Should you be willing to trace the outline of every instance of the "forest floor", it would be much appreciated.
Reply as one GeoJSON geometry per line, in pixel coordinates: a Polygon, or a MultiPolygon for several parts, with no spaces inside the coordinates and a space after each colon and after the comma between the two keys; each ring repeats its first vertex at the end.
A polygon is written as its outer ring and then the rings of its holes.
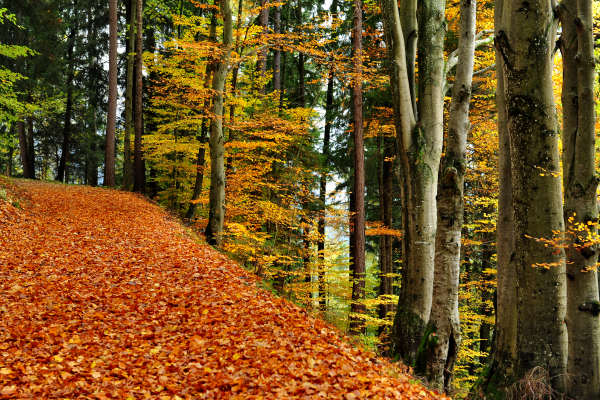
{"type": "Polygon", "coordinates": [[[200,243],[178,222],[157,206],[134,194],[114,190],[0,178],[0,398],[175,399],[283,399],[291,398],[356,399],[377,398],[438,399],[445,398],[426,389],[394,365],[350,344],[347,339],[324,322],[309,315],[307,311],[258,287],[258,279],[215,250],[200,243]]]}

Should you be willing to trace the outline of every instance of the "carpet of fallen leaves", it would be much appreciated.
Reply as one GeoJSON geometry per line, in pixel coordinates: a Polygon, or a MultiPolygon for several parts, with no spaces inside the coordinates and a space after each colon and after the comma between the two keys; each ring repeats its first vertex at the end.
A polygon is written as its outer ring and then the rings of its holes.
{"type": "Polygon", "coordinates": [[[16,207],[8,200],[0,200],[0,398],[169,399],[279,399],[294,398],[353,399],[377,398],[438,399],[443,397],[427,390],[388,362],[367,351],[354,347],[325,323],[312,317],[304,310],[257,287],[256,278],[210,247],[200,244],[178,223],[158,207],[133,194],[105,189],[3,179],[0,183],[18,202],[16,207]]]}

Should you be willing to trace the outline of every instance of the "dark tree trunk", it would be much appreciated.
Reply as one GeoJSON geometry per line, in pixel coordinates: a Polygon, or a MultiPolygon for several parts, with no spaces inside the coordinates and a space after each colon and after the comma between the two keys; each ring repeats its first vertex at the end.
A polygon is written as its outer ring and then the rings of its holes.
{"type": "Polygon", "coordinates": [[[333,97],[333,81],[334,77],[333,72],[333,64],[330,68],[328,80],[326,98],[324,135],[322,153],[322,170],[320,178],[320,189],[319,196],[321,209],[318,224],[318,240],[317,244],[318,256],[318,279],[319,301],[319,307],[321,311],[326,311],[326,301],[325,262],[325,240],[326,212],[327,176],[329,169],[330,135],[331,137],[333,97]]]}
{"type": "MultiPolygon", "coordinates": [[[[204,174],[205,155],[206,153],[205,145],[208,137],[208,120],[205,116],[202,121],[201,130],[200,134],[198,138],[199,146],[196,163],[196,175],[192,197],[186,216],[187,219],[193,219],[197,206],[196,200],[199,199],[202,189],[204,174]]],[[[214,63],[209,63],[206,68],[204,85],[205,89],[209,89],[214,71],[214,63]]],[[[211,41],[216,41],[216,28],[217,22],[215,13],[213,11],[211,19],[211,23],[209,37],[211,41]]],[[[209,98],[207,98],[204,103],[204,107],[205,113],[209,108],[211,103],[209,98]]],[[[237,77],[237,68],[234,72],[234,87],[233,91],[235,91],[235,81],[237,77]]],[[[238,18],[238,28],[239,26],[239,20],[238,18]]]]}
{"type": "MultiPolygon", "coordinates": [[[[274,53],[273,62],[273,88],[276,92],[281,90],[281,52],[280,48],[277,48],[274,53]]],[[[275,34],[281,34],[281,7],[277,6],[275,10],[274,21],[274,30],[275,34]]]]}
{"type": "Polygon", "coordinates": [[[32,117],[28,117],[27,119],[28,133],[26,134],[27,146],[28,147],[27,154],[27,161],[31,179],[36,179],[35,164],[35,158],[34,135],[34,122],[32,117]]]}
{"type": "Polygon", "coordinates": [[[33,170],[31,168],[29,148],[27,135],[24,121],[18,121],[17,124],[17,129],[19,138],[19,142],[20,158],[23,170],[23,176],[29,179],[33,179],[35,178],[33,170]]]}
{"type": "Polygon", "coordinates": [[[135,135],[134,120],[135,88],[135,61],[136,27],[136,13],[137,5],[135,0],[129,0],[127,8],[128,34],[126,46],[127,58],[127,72],[125,102],[125,120],[124,143],[123,178],[122,187],[125,189],[131,189],[133,182],[133,163],[131,155],[131,137],[135,135]]]}
{"type": "MultiPolygon", "coordinates": [[[[259,55],[257,63],[257,69],[259,73],[260,79],[265,79],[267,66],[267,48],[264,42],[262,43],[263,47],[259,51],[259,55]]],[[[261,0],[261,9],[259,17],[259,24],[261,27],[264,35],[268,29],[269,9],[267,5],[267,0],[261,0]]],[[[266,92],[266,81],[261,88],[262,93],[266,92]]]]}
{"type": "MultiPolygon", "coordinates": [[[[11,175],[12,177],[13,163],[14,147],[11,145],[9,145],[7,155],[7,161],[5,174],[10,177],[11,175]]],[[[10,136],[13,137],[14,133],[14,125],[12,125],[11,128],[10,136]]]]}
{"type": "MultiPolygon", "coordinates": [[[[380,203],[380,214],[384,228],[392,228],[393,182],[393,158],[395,151],[393,138],[383,137],[383,148],[381,164],[380,203]]],[[[379,296],[389,296],[393,295],[393,245],[394,237],[386,234],[381,236],[380,241],[380,275],[379,296]]],[[[392,312],[394,308],[392,304],[382,304],[379,308],[379,318],[384,319],[392,312]]]]}
{"type": "Polygon", "coordinates": [[[354,164],[354,187],[353,192],[355,207],[355,212],[353,216],[354,236],[354,254],[352,296],[350,326],[351,333],[357,333],[363,330],[363,323],[355,314],[365,314],[365,305],[361,303],[365,296],[365,206],[364,201],[365,189],[363,123],[362,86],[362,0],[354,0],[354,15],[353,44],[354,61],[353,104],[353,112],[354,164]]]}
{"type": "MultiPolygon", "coordinates": [[[[57,180],[63,182],[68,181],[67,172],[67,163],[70,150],[71,125],[73,98],[74,63],[73,55],[77,30],[77,23],[74,28],[72,26],[69,36],[69,46],[67,51],[68,69],[67,82],[66,80],[67,95],[63,129],[63,139],[61,147],[61,156],[57,172],[57,180]]],[[[74,8],[76,5],[75,1],[74,8]]]]}
{"type": "Polygon", "coordinates": [[[137,24],[136,33],[136,48],[135,59],[136,69],[135,71],[136,75],[135,79],[136,83],[135,89],[135,115],[134,162],[134,183],[133,190],[140,193],[145,192],[145,169],[142,148],[143,122],[143,77],[142,73],[143,65],[143,44],[142,40],[143,36],[143,0],[137,0],[136,19],[137,24]]]}
{"type": "Polygon", "coordinates": [[[106,137],[105,150],[105,160],[104,185],[111,187],[115,185],[115,139],[116,129],[117,89],[117,45],[117,0],[110,0],[109,5],[109,37],[110,41],[109,46],[109,98],[106,137]]]}
{"type": "MultiPolygon", "coordinates": [[[[236,108],[234,103],[229,106],[229,120],[228,141],[233,141],[236,135],[233,126],[235,118],[235,114],[236,108]]],[[[235,97],[236,95],[240,63],[236,63],[233,67],[231,89],[231,96],[235,97]]],[[[243,7],[243,0],[238,0],[238,10],[236,26],[237,31],[241,28],[243,7]]],[[[226,176],[230,174],[233,170],[233,160],[231,156],[226,159],[226,176]]],[[[239,36],[236,39],[235,49],[236,53],[241,54],[242,51],[239,36]]]]}

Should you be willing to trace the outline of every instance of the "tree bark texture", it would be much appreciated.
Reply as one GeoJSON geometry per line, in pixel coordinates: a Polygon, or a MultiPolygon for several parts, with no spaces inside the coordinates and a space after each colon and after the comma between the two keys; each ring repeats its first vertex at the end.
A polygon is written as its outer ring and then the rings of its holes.
{"type": "MultiPolygon", "coordinates": [[[[499,144],[499,182],[498,215],[496,231],[497,271],[496,310],[495,333],[490,365],[481,385],[475,389],[482,394],[494,398],[499,395],[498,388],[506,388],[510,383],[516,361],[517,331],[517,282],[516,267],[513,259],[514,255],[514,214],[512,206],[512,179],[510,139],[508,129],[508,119],[506,103],[504,77],[504,63],[498,47],[496,47],[496,69],[497,85],[496,89],[497,125],[499,144]]],[[[494,13],[495,27],[495,35],[497,38],[502,26],[502,17],[505,0],[496,0],[494,13]]]]}
{"type": "Polygon", "coordinates": [[[514,213],[514,260],[517,278],[517,314],[516,361],[512,376],[514,380],[522,379],[535,368],[541,368],[549,375],[552,388],[559,392],[564,392],[567,356],[565,260],[564,251],[545,244],[541,239],[552,239],[556,232],[564,232],[562,194],[558,145],[558,130],[552,84],[553,52],[555,40],[556,24],[550,1],[535,0],[524,5],[517,1],[507,1],[504,5],[501,24],[496,37],[496,45],[502,58],[512,174],[512,202],[514,213]]]}
{"type": "Polygon", "coordinates": [[[115,185],[115,144],[116,122],[117,100],[117,67],[117,0],[109,0],[109,94],[105,151],[104,186],[111,187],[115,185]]]}
{"type": "Polygon", "coordinates": [[[362,0],[354,0],[354,24],[352,40],[353,46],[354,79],[352,92],[353,102],[354,173],[354,182],[353,191],[355,210],[352,216],[354,231],[354,258],[352,274],[352,295],[350,325],[350,333],[358,333],[363,329],[364,323],[356,314],[363,314],[367,311],[364,303],[365,291],[365,199],[364,141],[363,134],[362,65],[362,0]]]}
{"type": "Polygon", "coordinates": [[[560,45],[563,57],[563,87],[562,92],[563,114],[563,132],[562,136],[563,154],[564,217],[566,223],[567,291],[568,367],[568,396],[578,399],[600,399],[600,379],[599,375],[600,361],[600,308],[596,265],[598,260],[597,246],[592,243],[587,235],[597,235],[598,209],[596,199],[598,178],[595,174],[595,135],[594,62],[591,1],[564,0],[559,9],[562,30],[560,45]]]}
{"type": "MultiPolygon", "coordinates": [[[[437,217],[436,205],[437,182],[443,135],[443,46],[445,34],[445,2],[440,0],[424,0],[417,9],[418,32],[417,43],[419,74],[418,89],[419,95],[418,108],[419,119],[417,123],[414,107],[415,100],[411,94],[412,71],[408,65],[411,36],[405,38],[397,4],[384,0],[384,23],[391,42],[390,51],[392,65],[391,78],[403,184],[402,195],[404,216],[403,221],[404,238],[403,245],[404,261],[400,296],[392,333],[392,352],[400,355],[409,366],[415,363],[418,349],[425,332],[431,309],[433,286],[435,237],[437,217]]],[[[407,17],[411,21],[405,23],[415,26],[412,15],[407,17]]],[[[409,12],[404,8],[403,15],[409,12]]]]}
{"type": "Polygon", "coordinates": [[[17,129],[19,141],[20,158],[23,170],[23,174],[24,178],[31,179],[35,179],[34,158],[34,154],[30,151],[32,146],[29,144],[33,142],[33,132],[30,132],[30,136],[27,133],[25,121],[17,121],[17,129]]]}
{"type": "MultiPolygon", "coordinates": [[[[273,61],[273,88],[276,92],[281,90],[281,49],[277,48],[274,52],[273,61]]],[[[281,6],[277,6],[275,9],[274,22],[274,34],[281,34],[281,6]]]]}
{"type": "Polygon", "coordinates": [[[125,120],[124,143],[123,178],[122,187],[125,189],[131,189],[133,182],[133,162],[131,154],[131,138],[135,136],[134,115],[135,76],[136,30],[137,19],[136,15],[137,11],[137,4],[136,0],[129,0],[129,13],[127,45],[128,50],[127,57],[127,72],[125,102],[125,120]]]}
{"type": "MultiPolygon", "coordinates": [[[[393,139],[388,137],[381,138],[383,146],[381,157],[380,192],[380,217],[385,228],[392,229],[393,218],[393,214],[392,210],[394,189],[393,190],[394,166],[393,157],[395,153],[395,147],[393,139]]],[[[379,258],[380,274],[379,296],[389,296],[393,295],[393,247],[394,237],[390,235],[382,235],[379,242],[380,252],[379,258]]],[[[387,317],[394,311],[395,307],[390,304],[380,304],[378,312],[379,318],[383,319],[387,317]]]]}
{"type": "MultiPolygon", "coordinates": [[[[195,214],[197,206],[195,200],[199,199],[202,189],[205,169],[204,165],[206,152],[205,145],[208,138],[208,118],[204,117],[202,120],[200,134],[198,138],[199,145],[196,162],[196,174],[191,202],[188,208],[186,215],[186,219],[192,219],[195,214]]],[[[210,87],[215,67],[213,63],[207,63],[205,74],[204,88],[208,90],[210,87]]],[[[211,18],[211,24],[209,32],[209,39],[212,41],[216,41],[216,26],[217,22],[215,12],[213,12],[211,18]]],[[[210,98],[207,98],[204,103],[204,109],[208,110],[210,106],[210,98]]],[[[236,80],[234,75],[234,86],[236,80]]]]}
{"type": "Polygon", "coordinates": [[[476,18],[476,0],[460,0],[460,22],[458,48],[458,61],[450,106],[446,150],[442,160],[438,185],[436,243],[435,252],[435,266],[432,309],[429,321],[426,353],[426,375],[430,383],[436,388],[447,392],[451,392],[454,365],[461,341],[458,305],[458,297],[460,270],[461,238],[464,210],[464,176],[466,168],[466,144],[470,125],[469,116],[474,59],[476,18]]]}
{"type": "MultiPolygon", "coordinates": [[[[61,155],[57,171],[57,175],[56,179],[61,182],[65,182],[68,181],[67,164],[70,151],[71,125],[73,102],[73,83],[75,70],[74,65],[75,61],[73,55],[77,30],[78,28],[76,23],[71,29],[68,39],[67,59],[68,65],[67,79],[66,82],[67,95],[64,118],[63,131],[63,140],[61,146],[61,155]]],[[[72,5],[76,7],[76,2],[72,5]]]]}
{"type": "Polygon", "coordinates": [[[225,210],[225,178],[224,159],[223,110],[225,80],[227,72],[231,50],[233,32],[232,23],[232,12],[230,0],[220,0],[220,8],[224,23],[223,34],[223,45],[221,58],[218,63],[213,78],[213,88],[214,92],[213,107],[214,115],[212,121],[209,141],[211,164],[211,177],[209,201],[209,218],[205,233],[208,244],[220,246],[222,238],[225,210]]]}
{"type": "Polygon", "coordinates": [[[134,177],[133,190],[142,193],[145,191],[145,170],[142,145],[143,125],[143,40],[143,0],[137,0],[136,11],[136,42],[135,46],[136,50],[135,55],[135,99],[134,122],[135,135],[134,138],[134,177]]]}

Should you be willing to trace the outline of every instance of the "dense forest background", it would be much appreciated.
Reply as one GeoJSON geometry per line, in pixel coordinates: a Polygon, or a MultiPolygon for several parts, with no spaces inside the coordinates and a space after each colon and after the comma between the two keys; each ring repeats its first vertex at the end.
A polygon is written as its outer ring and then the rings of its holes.
{"type": "MultiPolygon", "coordinates": [[[[498,88],[514,79],[529,82],[524,66],[517,78],[518,46],[505,47],[498,2],[424,0],[395,2],[297,0],[285,2],[166,0],[68,0],[0,1],[0,171],[9,176],[113,187],[141,192],[186,221],[223,250],[264,279],[266,287],[306,307],[381,354],[401,358],[435,386],[458,397],[512,384],[527,375],[519,366],[510,378],[494,376],[504,358],[496,356],[499,331],[512,325],[497,325],[500,285],[519,278],[498,277],[501,246],[511,242],[498,231],[499,197],[507,192],[500,175],[511,169],[511,157],[502,159],[502,129],[513,131],[520,102],[499,103],[498,88]],[[444,230],[449,243],[436,243],[435,223],[444,230]],[[497,81],[497,70],[510,72],[497,81]],[[502,128],[503,118],[513,122],[502,128]]],[[[552,119],[563,122],[563,136],[568,135],[570,116],[592,130],[588,156],[595,174],[594,44],[599,34],[591,15],[598,2],[566,0],[556,7],[551,26],[560,39],[535,33],[552,47],[541,50],[547,69],[534,75],[551,78],[540,84],[557,103],[552,119]],[[584,75],[591,93],[591,103],[567,97],[582,84],[584,75]],[[591,71],[579,66],[583,50],[591,51],[591,71]],[[585,104],[590,121],[578,116],[585,104]]],[[[597,209],[590,208],[583,223],[565,211],[565,221],[576,239],[576,252],[597,251],[597,209]]],[[[536,243],[557,254],[572,250],[563,222],[543,222],[555,233],[532,235],[536,243]]],[[[545,317],[535,309],[567,295],[539,291],[537,304],[519,297],[532,316],[545,317]]],[[[531,162],[535,174],[559,182],[560,166],[531,162]]],[[[580,304],[599,304],[594,255],[586,258],[596,295],[580,304]]],[[[555,215],[546,205],[557,202],[538,193],[528,207],[555,215]]],[[[523,260],[557,275],[556,259],[523,260]]],[[[563,390],[548,366],[548,390],[563,390]]],[[[599,365],[594,365],[592,384],[600,392],[599,365]]],[[[537,13],[545,15],[545,5],[531,3],[537,13]]],[[[600,337],[593,336],[593,348],[600,354],[600,337]]],[[[516,207],[510,214],[517,218],[528,211],[516,207]]],[[[525,314],[515,305],[510,320],[525,314]]],[[[592,324],[598,325],[597,311],[585,312],[594,316],[592,324]]],[[[565,180],[565,205],[571,192],[565,180]]],[[[513,182],[528,182],[517,173],[513,182]]],[[[533,186],[552,187],[546,180],[533,186]]],[[[533,152],[535,144],[520,143],[533,152]]]]}

